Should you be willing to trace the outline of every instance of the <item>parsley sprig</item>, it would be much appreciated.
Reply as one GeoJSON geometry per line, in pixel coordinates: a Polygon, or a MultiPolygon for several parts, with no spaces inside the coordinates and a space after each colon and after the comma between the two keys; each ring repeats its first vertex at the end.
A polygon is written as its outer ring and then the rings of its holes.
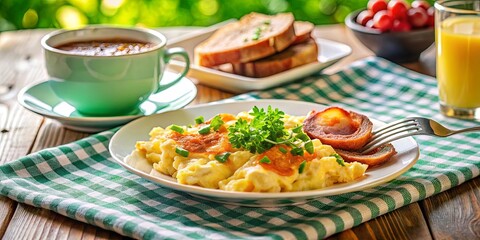
{"type": "Polygon", "coordinates": [[[246,149],[253,153],[262,153],[276,145],[283,144],[293,148],[289,151],[294,155],[303,155],[305,150],[310,153],[313,153],[313,148],[309,145],[310,138],[302,130],[302,125],[295,128],[290,132],[285,129],[283,120],[285,113],[276,108],[274,109],[270,106],[268,106],[267,110],[254,106],[251,112],[249,114],[254,118],[249,122],[243,118],[238,119],[236,123],[228,128],[228,137],[233,147],[246,149]]]}

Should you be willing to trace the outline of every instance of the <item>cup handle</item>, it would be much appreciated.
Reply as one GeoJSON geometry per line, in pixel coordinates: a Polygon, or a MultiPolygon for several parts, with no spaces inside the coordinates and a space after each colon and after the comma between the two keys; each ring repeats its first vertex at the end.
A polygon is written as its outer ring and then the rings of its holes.
{"type": "Polygon", "coordinates": [[[168,88],[177,83],[188,73],[189,69],[190,61],[189,57],[187,53],[183,48],[179,47],[173,47],[175,48],[166,49],[164,53],[164,57],[163,58],[164,64],[168,64],[171,59],[172,56],[177,55],[181,56],[185,61],[185,66],[182,72],[178,75],[176,79],[166,84],[161,84],[159,79],[159,85],[157,90],[155,93],[161,92],[162,91],[168,88]]]}

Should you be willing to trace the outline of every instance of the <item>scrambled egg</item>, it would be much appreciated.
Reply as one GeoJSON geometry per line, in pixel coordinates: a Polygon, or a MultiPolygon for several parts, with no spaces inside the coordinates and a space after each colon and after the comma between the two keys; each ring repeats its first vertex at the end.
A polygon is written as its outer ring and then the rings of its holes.
{"type": "MultiPolygon", "coordinates": [[[[228,127],[234,125],[237,120],[241,118],[250,121],[252,117],[246,112],[241,112],[236,116],[228,114],[220,114],[223,124],[218,131],[213,131],[207,134],[199,134],[204,124],[198,124],[191,126],[180,126],[181,130],[174,131],[171,126],[166,128],[158,127],[153,128],[150,133],[150,141],[138,141],[131,156],[145,158],[149,166],[140,166],[147,170],[151,169],[151,175],[164,174],[176,178],[179,183],[229,191],[256,192],[276,192],[303,191],[323,188],[339,183],[350,182],[360,177],[365,173],[368,166],[357,162],[347,163],[336,158],[334,149],[328,145],[324,145],[317,139],[312,140],[314,149],[313,153],[306,153],[302,156],[295,156],[284,150],[290,148],[285,145],[276,145],[270,149],[260,154],[254,154],[247,150],[233,148],[228,139],[228,127]],[[225,161],[219,161],[216,157],[227,152],[230,153],[225,161]],[[271,160],[267,163],[260,160],[266,156],[271,160]],[[185,150],[189,154],[182,154],[178,149],[185,150]]],[[[283,119],[285,130],[290,131],[303,123],[305,116],[295,116],[285,115],[283,119]]]]}

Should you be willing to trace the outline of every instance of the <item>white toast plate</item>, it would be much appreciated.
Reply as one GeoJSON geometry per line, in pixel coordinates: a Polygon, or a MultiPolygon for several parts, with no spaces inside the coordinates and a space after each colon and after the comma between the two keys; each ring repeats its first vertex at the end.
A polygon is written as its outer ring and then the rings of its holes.
{"type": "MultiPolygon", "coordinates": [[[[210,68],[199,66],[194,64],[194,48],[200,43],[204,41],[214,33],[222,24],[218,24],[202,31],[193,33],[183,37],[172,40],[167,47],[183,47],[187,52],[192,62],[188,76],[195,79],[200,83],[232,92],[239,93],[254,90],[261,90],[286,83],[314,74],[331,65],[350,54],[353,50],[347,45],[333,41],[320,38],[314,38],[319,48],[318,62],[307,64],[267,77],[261,78],[252,78],[225,72],[210,68]]],[[[185,62],[175,59],[170,62],[170,69],[179,72],[185,67],[185,62]]]]}

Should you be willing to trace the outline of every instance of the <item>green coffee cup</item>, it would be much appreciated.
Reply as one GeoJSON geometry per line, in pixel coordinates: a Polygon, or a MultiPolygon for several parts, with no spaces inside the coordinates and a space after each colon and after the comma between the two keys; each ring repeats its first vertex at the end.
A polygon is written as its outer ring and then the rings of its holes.
{"type": "Polygon", "coordinates": [[[52,89],[57,96],[74,107],[82,114],[93,116],[115,116],[128,114],[133,111],[152,94],[158,93],[177,83],[189,71],[189,57],[183,48],[166,49],[166,38],[158,32],[153,30],[137,28],[124,28],[104,26],[94,26],[76,30],[58,30],[47,35],[40,41],[45,53],[46,69],[50,79],[49,81],[52,89]],[[128,54],[122,54],[110,56],[96,56],[86,55],[62,49],[58,47],[70,43],[88,43],[94,41],[104,41],[104,40],[121,42],[125,41],[130,42],[134,41],[151,44],[145,51],[128,54]],[[174,55],[178,55],[186,61],[186,68],[174,79],[166,83],[161,83],[163,73],[165,70],[165,66],[174,55]]]}

